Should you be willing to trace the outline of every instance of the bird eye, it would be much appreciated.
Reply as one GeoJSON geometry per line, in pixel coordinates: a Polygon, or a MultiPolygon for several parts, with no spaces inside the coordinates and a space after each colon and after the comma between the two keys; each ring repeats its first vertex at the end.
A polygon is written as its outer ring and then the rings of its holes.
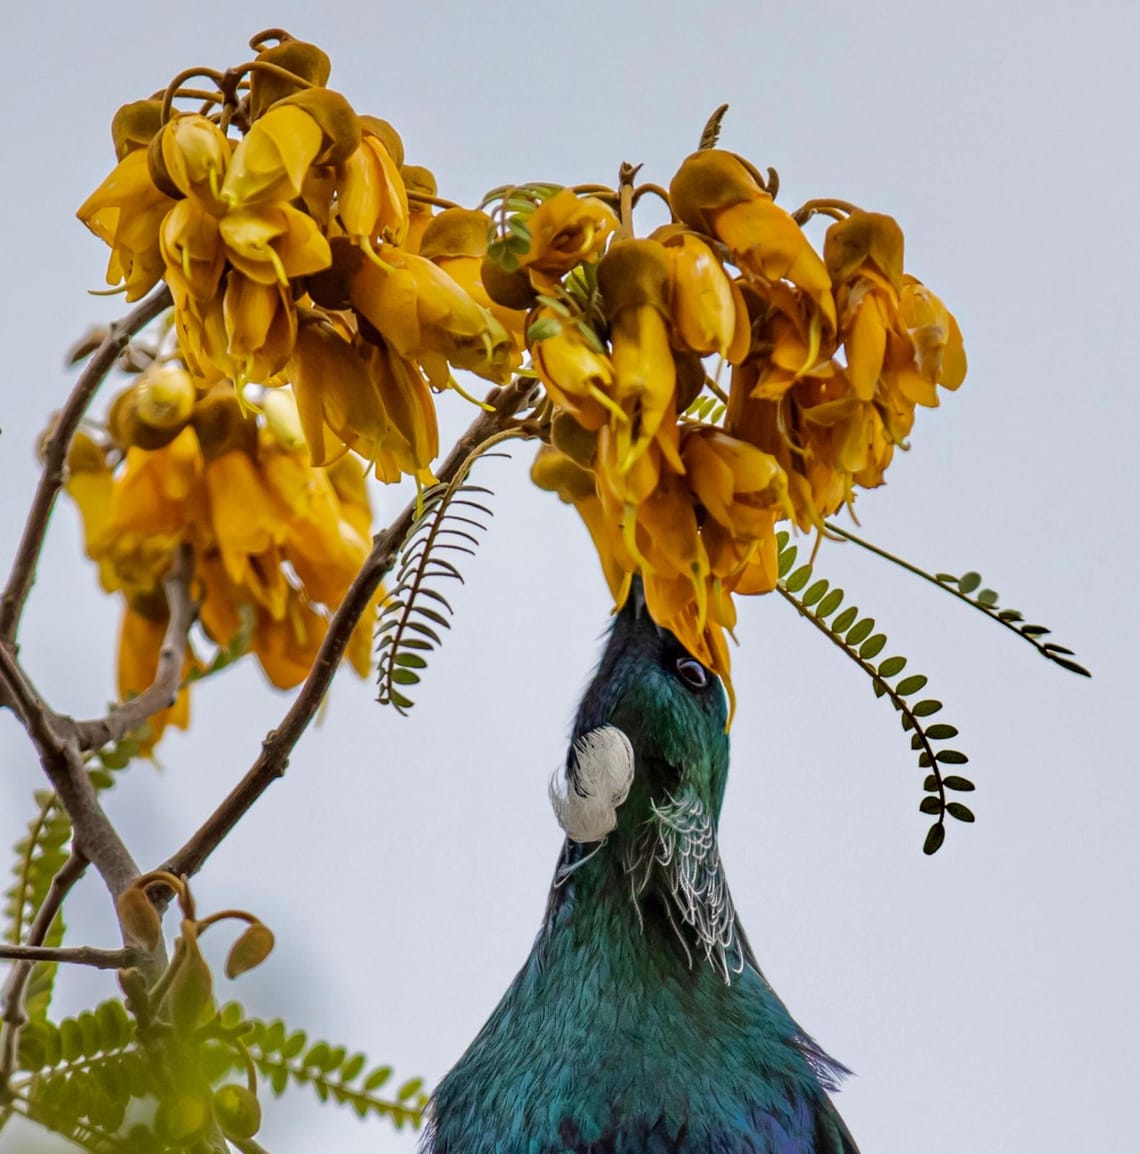
{"type": "Polygon", "coordinates": [[[676,664],[677,673],[685,684],[693,690],[704,690],[709,685],[709,675],[704,666],[691,657],[685,656],[677,659],[676,664]]]}

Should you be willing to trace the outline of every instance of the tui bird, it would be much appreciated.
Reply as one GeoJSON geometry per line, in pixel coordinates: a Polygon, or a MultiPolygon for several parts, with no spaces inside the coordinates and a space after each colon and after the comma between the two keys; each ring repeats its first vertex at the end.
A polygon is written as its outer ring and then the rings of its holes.
{"type": "Polygon", "coordinates": [[[577,714],[563,782],[551,782],[552,803],[567,834],[541,929],[528,959],[486,1025],[434,1094],[423,1151],[433,1154],[856,1154],[857,1147],[826,1093],[846,1071],[800,1029],[762,975],[737,918],[721,864],[716,833],[728,768],[725,695],[718,679],[651,619],[636,581],[577,714]]]}

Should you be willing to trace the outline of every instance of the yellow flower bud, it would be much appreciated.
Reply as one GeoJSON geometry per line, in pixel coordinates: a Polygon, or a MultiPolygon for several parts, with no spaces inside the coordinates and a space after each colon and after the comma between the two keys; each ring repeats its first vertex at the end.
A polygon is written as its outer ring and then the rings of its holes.
{"type": "Polygon", "coordinates": [[[685,159],[670,183],[669,192],[670,202],[677,218],[692,228],[714,235],[713,221],[718,211],[736,204],[748,202],[766,194],[740,159],[730,152],[717,149],[707,149],[695,152],[685,159]]]}
{"type": "Polygon", "coordinates": [[[190,418],[196,399],[196,391],[189,373],[177,364],[151,366],[140,377],[135,387],[136,409],[139,419],[154,428],[165,430],[182,428],[190,418]]]}
{"type": "Polygon", "coordinates": [[[207,301],[215,295],[225,264],[225,253],[217,219],[196,199],[187,198],[176,202],[163,219],[159,235],[160,247],[165,266],[167,280],[171,287],[200,301],[207,301]]]}
{"type": "Polygon", "coordinates": [[[112,120],[111,131],[117,160],[122,160],[128,153],[137,149],[145,149],[162,127],[162,101],[155,98],[126,103],[117,110],[112,120]]]}
{"type": "Polygon", "coordinates": [[[295,398],[291,390],[284,388],[271,388],[265,390],[261,403],[261,411],[265,418],[268,431],[278,445],[289,451],[296,451],[307,448],[295,398]]]}
{"type": "Polygon", "coordinates": [[[183,195],[196,198],[213,211],[219,212],[225,209],[220,194],[231,149],[230,143],[218,127],[204,115],[174,115],[163,129],[160,138],[161,153],[167,176],[183,195]]]}
{"type": "Polygon", "coordinates": [[[225,967],[225,976],[231,980],[261,964],[272,951],[274,944],[274,936],[271,930],[258,920],[248,925],[232,946],[227,956],[225,967]]]}
{"type": "Polygon", "coordinates": [[[331,89],[320,87],[300,90],[278,101],[271,112],[290,107],[304,110],[319,125],[322,132],[322,143],[314,162],[323,165],[340,165],[359,147],[362,135],[360,121],[351,105],[343,95],[331,89]]]}
{"type": "MultiPolygon", "coordinates": [[[[314,85],[323,86],[327,83],[331,70],[330,58],[317,46],[297,39],[285,38],[280,43],[262,49],[255,58],[285,70],[314,85]]],[[[250,74],[250,117],[256,121],[277,101],[298,91],[300,86],[277,74],[267,70],[253,69],[250,74]]]]}

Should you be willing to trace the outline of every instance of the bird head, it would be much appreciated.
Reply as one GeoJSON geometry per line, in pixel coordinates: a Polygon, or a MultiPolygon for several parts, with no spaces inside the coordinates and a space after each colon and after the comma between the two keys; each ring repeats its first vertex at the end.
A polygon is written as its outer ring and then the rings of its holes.
{"type": "Polygon", "coordinates": [[[570,844],[564,867],[567,876],[585,863],[591,844],[598,846],[630,877],[632,897],[639,909],[653,896],[659,897],[691,961],[693,945],[726,977],[743,964],[733,909],[721,868],[716,831],[726,783],[729,751],[726,698],[719,680],[681,645],[673,634],[652,621],[637,581],[617,617],[596,673],[579,707],[562,787],[552,783],[551,800],[570,844]]]}

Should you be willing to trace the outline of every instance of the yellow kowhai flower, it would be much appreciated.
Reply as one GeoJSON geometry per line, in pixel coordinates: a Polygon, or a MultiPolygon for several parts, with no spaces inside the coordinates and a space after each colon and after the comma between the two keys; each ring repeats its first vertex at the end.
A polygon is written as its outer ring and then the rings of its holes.
{"type": "Polygon", "coordinates": [[[358,338],[356,348],[367,364],[388,421],[387,429],[376,447],[374,459],[376,476],[387,483],[398,481],[401,474],[413,475],[420,485],[434,484],[436,479],[430,466],[439,453],[439,435],[435,404],[427,383],[417,366],[397,353],[393,348],[358,338]]]}
{"type": "Polygon", "coordinates": [[[325,140],[320,125],[307,111],[294,105],[279,102],[252,124],[249,131],[234,149],[221,189],[221,198],[227,206],[246,209],[288,202],[299,196],[306,173],[322,149],[325,140]]]}
{"type": "Polygon", "coordinates": [[[337,183],[336,206],[337,215],[346,235],[355,243],[369,248],[378,241],[399,245],[407,238],[409,211],[407,193],[396,162],[380,137],[372,132],[364,131],[358,148],[342,163],[337,183]]]}
{"type": "Polygon", "coordinates": [[[299,417],[314,465],[323,465],[337,459],[349,448],[355,448],[370,460],[387,430],[387,417],[368,366],[347,338],[317,314],[306,313],[299,328],[288,369],[293,388],[299,417]]]}
{"type": "Polygon", "coordinates": [[[273,617],[263,609],[258,609],[252,649],[271,685],[281,689],[293,688],[306,678],[327,632],[328,622],[299,591],[289,589],[282,615],[273,617]]]}
{"type": "Polygon", "coordinates": [[[159,228],[165,216],[175,202],[156,187],[151,179],[146,150],[139,148],[127,153],[102,183],[80,207],[76,215],[93,232],[112,248],[106,275],[106,282],[111,286],[125,285],[127,301],[135,301],[144,296],[161,278],[164,265],[159,238],[159,228]]]}
{"type": "Polygon", "coordinates": [[[646,450],[664,421],[675,422],[676,367],[671,348],[668,301],[669,259],[662,244],[647,238],[616,242],[598,265],[598,281],[610,326],[611,356],[615,380],[613,398],[629,417],[627,422],[618,422],[614,430],[618,452],[618,472],[627,471],[646,450]]]}
{"type": "Polygon", "coordinates": [[[434,388],[444,388],[450,381],[449,363],[501,384],[509,380],[514,343],[502,325],[443,270],[422,257],[385,245],[379,251],[379,260],[362,260],[351,278],[350,295],[354,308],[366,318],[402,358],[420,363],[434,388]]]}
{"type": "Polygon", "coordinates": [[[668,225],[656,230],[649,238],[662,242],[670,262],[668,296],[674,332],[689,349],[702,356],[716,353],[732,363],[738,363],[748,352],[751,337],[748,311],[739,287],[726,273],[719,258],[706,243],[693,233],[679,226],[668,225]]]}
{"type": "Polygon", "coordinates": [[[753,445],[711,426],[693,426],[683,432],[681,442],[681,455],[686,467],[686,475],[693,494],[711,517],[739,539],[758,539],[770,533],[773,513],[790,517],[793,512],[788,495],[786,474],[776,458],[753,445]]]}
{"type": "Polygon", "coordinates": [[[594,474],[553,445],[542,445],[531,467],[531,478],[538,487],[556,493],[563,502],[574,506],[590,534],[608,586],[616,602],[623,602],[632,576],[638,564],[629,554],[623,541],[621,527],[608,516],[596,490],[594,474]]]}
{"type": "Polygon", "coordinates": [[[962,335],[955,318],[933,292],[914,277],[903,274],[900,295],[900,314],[914,344],[916,365],[919,373],[924,379],[935,382],[951,390],[956,390],[965,378],[967,367],[962,335]]]}
{"type": "Polygon", "coordinates": [[[287,286],[290,278],[312,274],[329,267],[332,257],[328,242],[311,217],[288,204],[274,204],[250,209],[232,210],[220,219],[219,230],[227,258],[235,269],[259,284],[287,286]]]}
{"type": "Polygon", "coordinates": [[[584,328],[585,322],[575,318],[563,318],[545,305],[532,313],[532,331],[542,332],[544,326],[555,330],[529,343],[534,368],[556,405],[576,419],[584,428],[596,431],[609,421],[625,422],[628,418],[613,398],[615,379],[613,363],[596,335],[584,328]]]}
{"type": "Polygon", "coordinates": [[[692,154],[683,162],[670,185],[670,199],[675,213],[685,224],[718,238],[729,250],[735,263],[748,273],[772,282],[785,278],[805,291],[833,329],[837,321],[827,268],[793,218],[779,207],[734,154],[720,150],[709,149],[692,154]]]}
{"type": "Polygon", "coordinates": [[[216,218],[194,198],[177,201],[162,221],[159,234],[160,248],[165,267],[165,278],[176,296],[191,296],[200,301],[208,301],[216,293],[226,262],[226,253],[216,218]]]}
{"type": "Polygon", "coordinates": [[[526,221],[531,235],[529,252],[519,257],[519,264],[531,273],[536,288],[549,288],[577,265],[597,258],[618,226],[617,216],[605,203],[593,197],[579,197],[570,188],[565,188],[542,202],[526,221]]]}
{"type": "Polygon", "coordinates": [[[492,299],[483,283],[484,260],[488,247],[488,233],[492,223],[491,218],[482,211],[450,207],[435,215],[423,234],[418,253],[446,272],[479,304],[488,309],[511,336],[516,350],[509,363],[512,370],[521,363],[527,325],[527,315],[524,309],[506,307],[492,299]]]}
{"type": "Polygon", "coordinates": [[[159,151],[164,175],[183,196],[194,199],[210,211],[220,215],[226,208],[221,192],[233,144],[211,120],[201,114],[182,114],[175,112],[162,130],[159,139],[159,151]]]}

